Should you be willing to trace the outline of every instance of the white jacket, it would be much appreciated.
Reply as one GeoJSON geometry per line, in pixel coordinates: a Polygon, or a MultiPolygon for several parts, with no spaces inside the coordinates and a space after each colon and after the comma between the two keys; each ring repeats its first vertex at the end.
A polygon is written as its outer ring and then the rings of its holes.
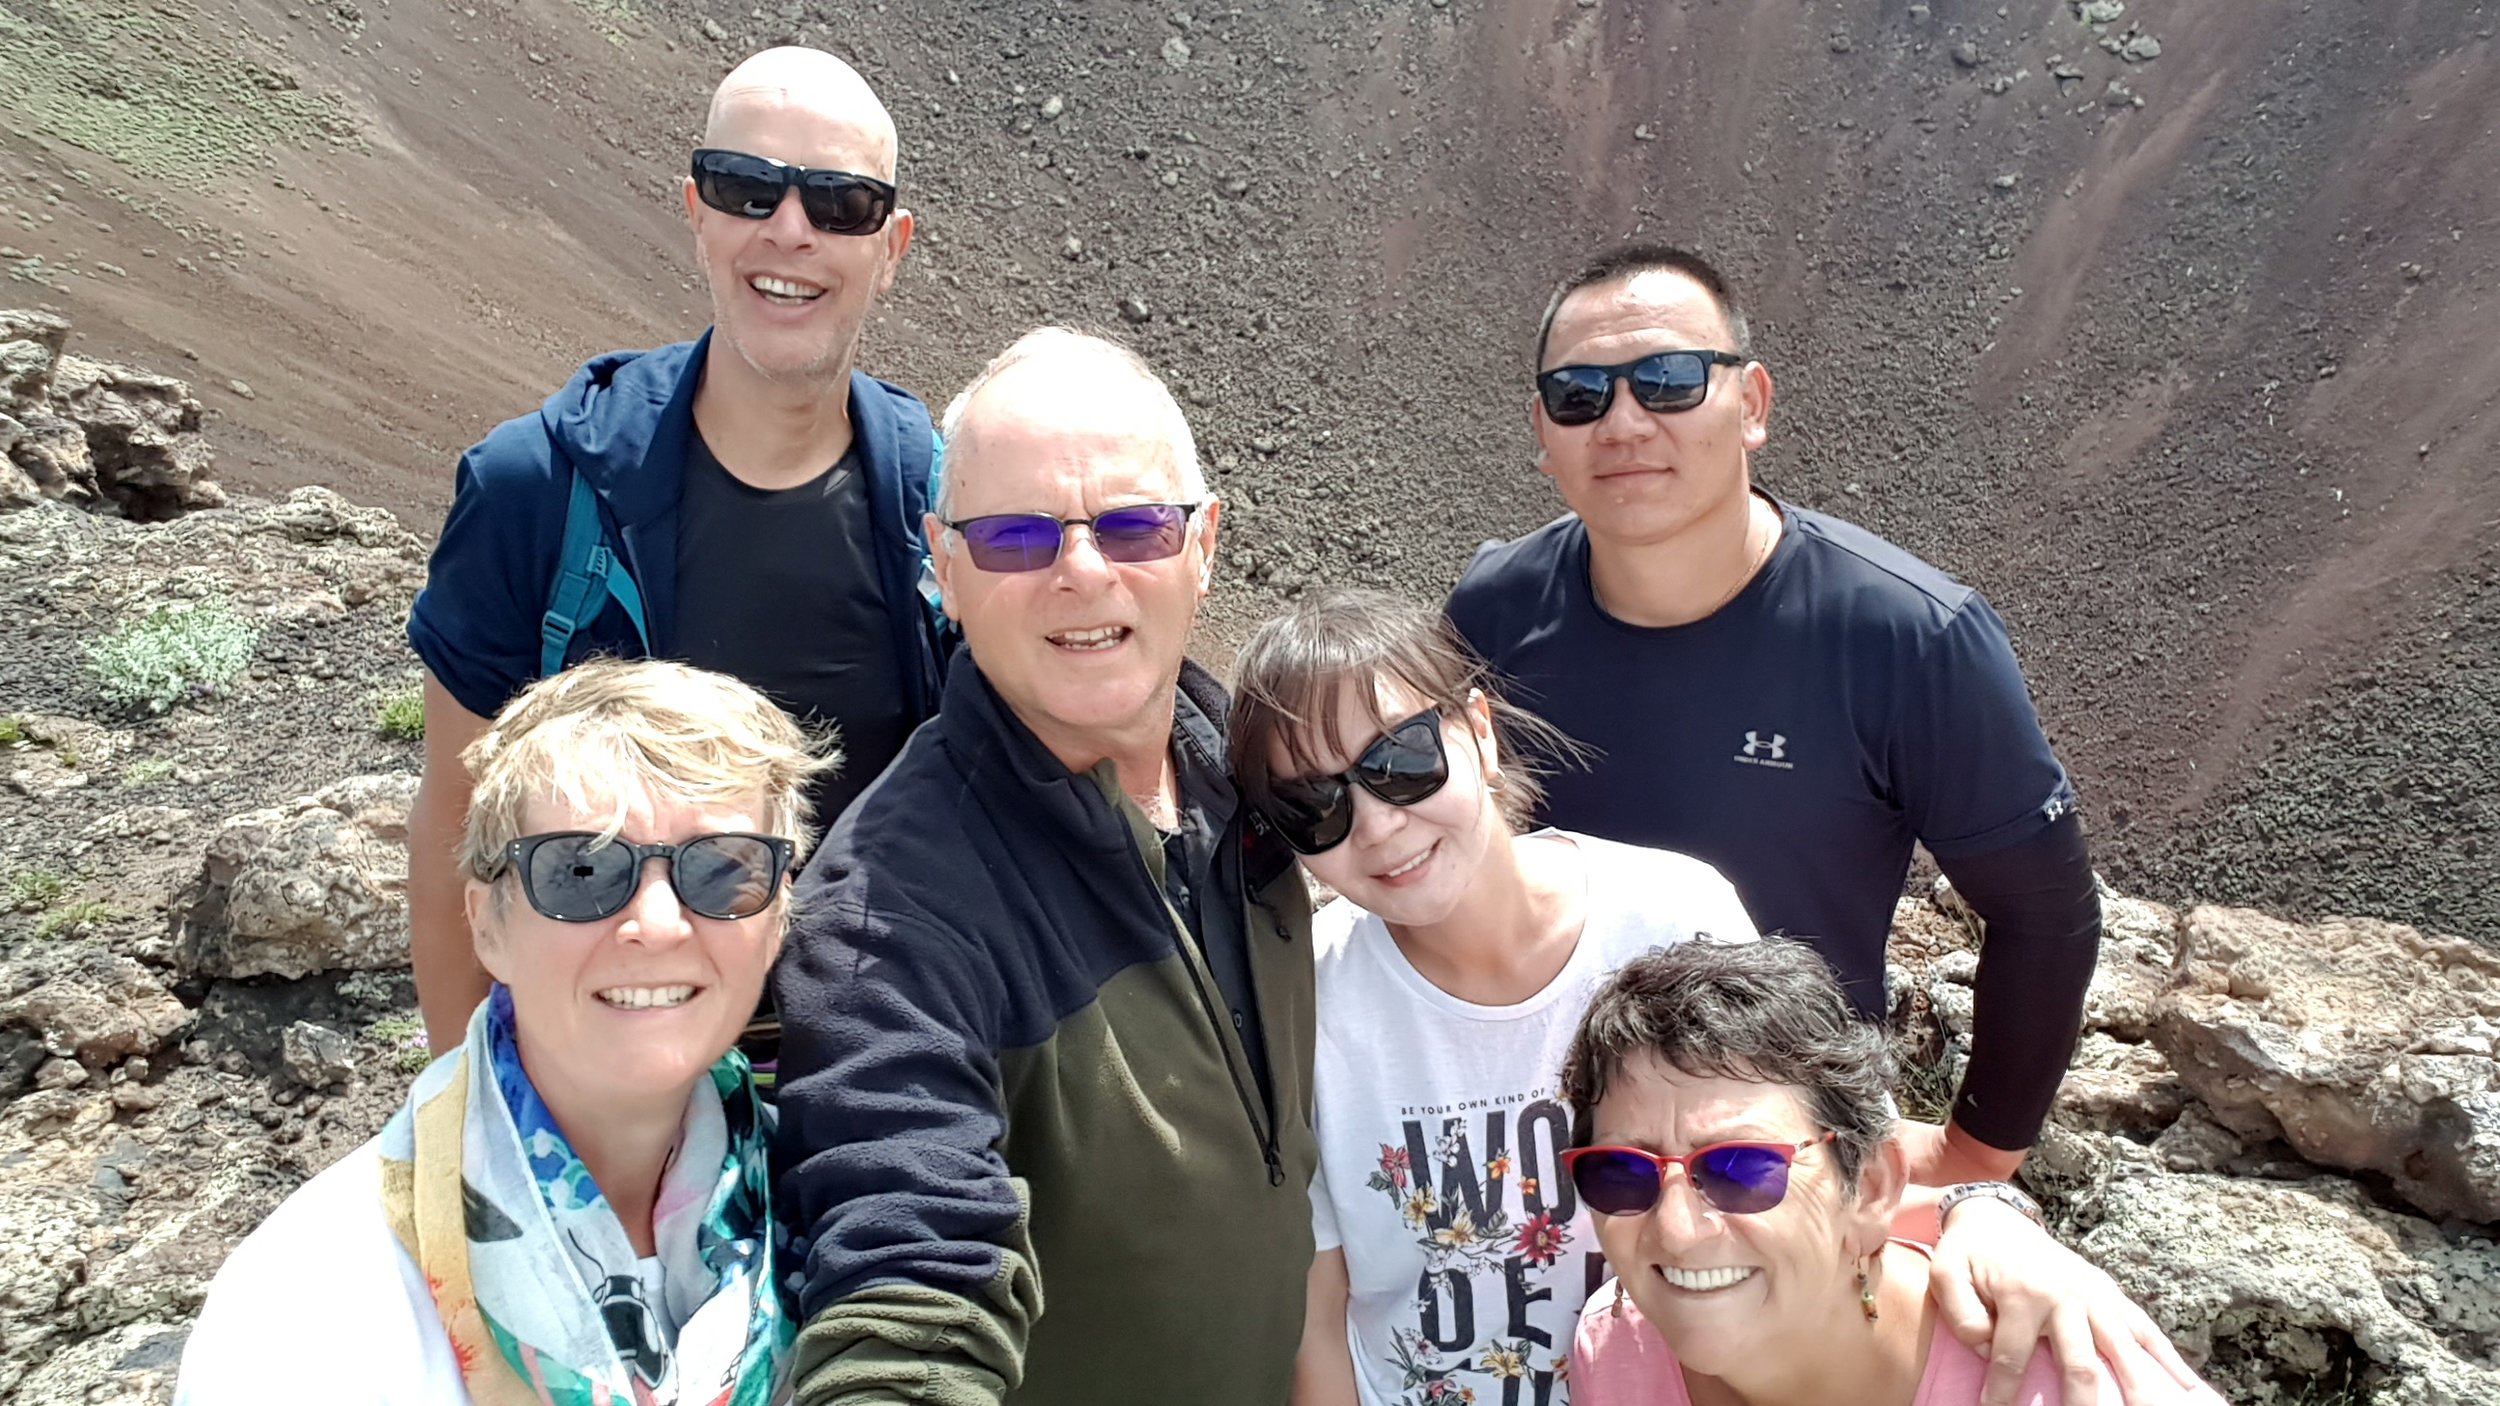
{"type": "Polygon", "coordinates": [[[379,1187],[378,1141],[368,1141],[293,1192],[227,1259],[214,1280],[185,1350],[175,1393],[175,1406],[466,1406],[469,1400],[450,1342],[419,1269],[400,1244],[386,1219],[379,1187]]]}

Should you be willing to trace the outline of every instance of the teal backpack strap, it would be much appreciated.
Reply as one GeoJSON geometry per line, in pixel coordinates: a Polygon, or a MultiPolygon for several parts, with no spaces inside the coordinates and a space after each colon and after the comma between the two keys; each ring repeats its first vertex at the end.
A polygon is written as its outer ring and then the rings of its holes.
{"type": "Polygon", "coordinates": [[[540,677],[561,672],[573,634],[596,618],[611,597],[623,608],[648,654],[650,646],[641,592],[606,544],[595,491],[578,471],[573,472],[557,569],[541,629],[540,677]]]}
{"type": "MultiPolygon", "coordinates": [[[[923,542],[919,575],[916,586],[941,641],[955,628],[953,621],[944,615],[932,560],[937,543],[923,542]]],[[[926,500],[929,512],[936,513],[942,484],[944,457],[943,435],[932,425],[930,432],[931,449],[930,466],[926,481],[926,500]]]]}

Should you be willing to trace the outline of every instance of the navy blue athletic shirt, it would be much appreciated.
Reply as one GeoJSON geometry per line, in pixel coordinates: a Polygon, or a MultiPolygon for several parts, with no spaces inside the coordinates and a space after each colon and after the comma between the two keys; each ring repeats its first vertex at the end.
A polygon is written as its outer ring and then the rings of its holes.
{"type": "Polygon", "coordinates": [[[1779,505],[1786,530],[1761,570],[1731,602],[1700,621],[1664,629],[1630,626],[1604,613],[1592,592],[1587,529],[1571,515],[1517,541],[1483,545],[1449,598],[1448,617],[1509,684],[1510,696],[1597,753],[1586,769],[1564,768],[1549,779],[1543,822],[1612,839],[1683,852],[1710,862],[1733,882],[1759,928],[1815,940],[1866,1014],[1883,1010],[1883,953],[1915,840],[1944,861],[1995,851],[2037,836],[2076,805],[2069,781],[2043,735],[2001,621],[1976,591],[1867,531],[1826,515],[1779,505]]]}

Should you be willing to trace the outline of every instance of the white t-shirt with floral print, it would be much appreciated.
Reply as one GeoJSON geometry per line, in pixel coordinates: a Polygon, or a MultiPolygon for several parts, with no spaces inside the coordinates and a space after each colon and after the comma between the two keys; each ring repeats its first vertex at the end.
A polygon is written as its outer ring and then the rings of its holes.
{"type": "Polygon", "coordinates": [[[1519,1004],[1493,1008],[1460,1000],[1430,983],[1406,960],[1382,921],[1341,898],[1315,920],[1318,1013],[1315,1119],[1322,1161],[1311,1190],[1318,1249],[1344,1248],[1350,1280],[1348,1335],[1364,1406],[1560,1406],[1577,1317],[1588,1294],[1607,1277],[1602,1257],[1557,1158],[1570,1144],[1570,1110],[1557,1098],[1560,1067],[1580,1018],[1599,987],[1621,964],[1650,950],[1692,938],[1750,940],[1756,932],[1732,886],[1709,865],[1687,856],[1553,830],[1539,833],[1577,845],[1586,860],[1587,903],[1583,934],[1568,964],[1546,988],[1519,1004]]]}

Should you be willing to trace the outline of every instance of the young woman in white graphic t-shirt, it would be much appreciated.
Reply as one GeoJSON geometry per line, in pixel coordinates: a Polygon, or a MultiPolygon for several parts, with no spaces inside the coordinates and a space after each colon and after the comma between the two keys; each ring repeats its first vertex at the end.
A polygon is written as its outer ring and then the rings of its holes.
{"type": "MultiPolygon", "coordinates": [[[[1262,626],[1239,655],[1230,745],[1241,794],[1339,896],[1314,921],[1318,1008],[1314,1117],[1322,1161],[1311,1191],[1317,1245],[1294,1406],[1563,1406],[1575,1321],[1605,1265],[1559,1155],[1574,1144],[1558,1081],[1563,1055],[1592,996],[1618,966],[1653,948],[1688,940],[1751,940],[1755,931],[1731,885],[1708,865],[1689,857],[1550,829],[1524,830],[1539,793],[1527,754],[1571,760],[1571,743],[1494,693],[1482,668],[1436,612],[1372,591],[1323,594],[1262,626]]],[[[2097,1331],[2117,1355],[2150,1324],[2096,1272],[2056,1246],[2004,1202],[1975,1197],[1938,1253],[1940,1298],[1969,1305],[1979,1342],[1987,1342],[1989,1298],[2000,1329],[2028,1346],[2050,1322],[2061,1359],[2090,1358],[2097,1331]]],[[[1926,1235],[1934,1236],[1933,1197],[1924,1198],[1926,1235]]],[[[2121,1371],[2122,1387],[2156,1377],[2121,1371]]]]}

